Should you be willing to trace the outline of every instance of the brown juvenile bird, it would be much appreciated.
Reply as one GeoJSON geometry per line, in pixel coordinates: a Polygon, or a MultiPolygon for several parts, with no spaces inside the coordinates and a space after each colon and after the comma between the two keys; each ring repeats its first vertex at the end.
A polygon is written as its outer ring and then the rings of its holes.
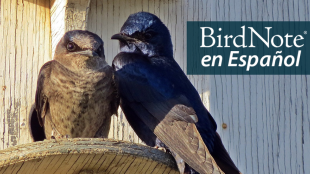
{"type": "MultiPolygon", "coordinates": [[[[37,115],[39,123],[44,129],[46,139],[55,138],[96,137],[107,137],[110,125],[111,116],[117,113],[118,104],[118,100],[116,96],[116,89],[113,79],[113,69],[106,63],[104,53],[103,42],[99,36],[88,31],[74,30],[66,33],[57,45],[55,53],[54,60],[48,62],[43,65],[40,71],[37,83],[37,87],[35,99],[35,110],[37,111],[32,113],[37,115]]],[[[37,136],[39,127],[34,126],[37,122],[32,115],[32,134],[37,136]]],[[[40,140],[38,138],[34,137],[34,140],[40,140]]]]}

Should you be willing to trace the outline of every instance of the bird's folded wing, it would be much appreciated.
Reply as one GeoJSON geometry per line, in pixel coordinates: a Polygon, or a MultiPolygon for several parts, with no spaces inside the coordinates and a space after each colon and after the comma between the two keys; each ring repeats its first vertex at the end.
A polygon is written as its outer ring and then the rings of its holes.
{"type": "Polygon", "coordinates": [[[41,69],[38,77],[36,93],[35,98],[35,106],[37,113],[37,115],[40,126],[43,126],[44,122],[43,123],[43,118],[45,117],[48,107],[48,99],[46,95],[44,93],[44,89],[46,81],[50,74],[50,67],[52,63],[52,61],[49,61],[43,65],[41,69]]]}
{"type": "MultiPolygon", "coordinates": [[[[132,102],[131,101],[130,106],[136,114],[154,133],[154,134],[174,152],[178,154],[187,163],[197,171],[200,173],[222,173],[210,154],[199,133],[195,125],[197,118],[193,109],[184,105],[180,104],[175,104],[178,100],[167,100],[165,101],[151,103],[132,102]]],[[[152,95],[147,94],[148,97],[152,95]]]]}
{"type": "MultiPolygon", "coordinates": [[[[120,70],[117,72],[117,76],[119,83],[119,92],[120,96],[133,105],[137,105],[146,109],[150,113],[152,117],[159,121],[163,120],[169,112],[168,116],[170,119],[184,121],[192,123],[197,123],[198,119],[194,110],[190,105],[188,99],[184,96],[180,94],[174,93],[172,88],[171,90],[171,84],[165,84],[159,85],[162,89],[156,89],[148,83],[148,80],[145,74],[140,76],[135,71],[135,77],[129,74],[125,71],[120,70]]],[[[164,83],[165,80],[160,81],[155,77],[158,81],[158,83],[164,83]]]]}
{"type": "Polygon", "coordinates": [[[195,124],[182,121],[176,121],[165,119],[159,123],[156,127],[154,131],[155,135],[171,149],[181,157],[188,164],[197,171],[202,174],[218,174],[223,173],[214,160],[210,154],[199,133],[195,125],[195,124]]]}
{"type": "Polygon", "coordinates": [[[200,173],[221,173],[221,171],[214,161],[202,139],[195,125],[198,120],[194,110],[190,105],[187,98],[181,94],[173,93],[173,84],[171,84],[162,77],[160,79],[153,74],[147,74],[147,72],[140,72],[144,69],[140,63],[139,68],[134,65],[131,68],[121,69],[117,72],[119,82],[119,90],[121,97],[126,99],[129,103],[130,106],[135,113],[156,135],[164,143],[173,151],[179,155],[192,167],[200,173]],[[154,85],[150,84],[149,80],[157,80],[158,85],[160,89],[155,88],[154,85]]]}

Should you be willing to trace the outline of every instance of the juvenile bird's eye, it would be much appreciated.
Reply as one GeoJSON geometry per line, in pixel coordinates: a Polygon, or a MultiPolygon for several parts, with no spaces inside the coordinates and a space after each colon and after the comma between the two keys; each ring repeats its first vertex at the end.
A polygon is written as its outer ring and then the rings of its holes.
{"type": "Polygon", "coordinates": [[[69,42],[67,45],[67,50],[70,51],[74,51],[76,48],[75,44],[73,42],[69,42]]]}
{"type": "Polygon", "coordinates": [[[102,54],[103,49],[103,45],[99,46],[99,47],[96,51],[96,52],[100,57],[103,56],[103,52],[102,54]]]}

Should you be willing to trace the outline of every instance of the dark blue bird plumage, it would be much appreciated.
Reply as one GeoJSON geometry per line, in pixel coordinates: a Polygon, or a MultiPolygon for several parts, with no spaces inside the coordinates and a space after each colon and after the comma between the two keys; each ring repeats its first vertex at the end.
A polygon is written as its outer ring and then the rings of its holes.
{"type": "MultiPolygon", "coordinates": [[[[165,144],[169,144],[173,147],[172,151],[176,149],[175,145],[176,141],[183,141],[177,137],[172,143],[164,138],[166,135],[159,133],[155,134],[160,124],[164,123],[167,118],[169,124],[173,124],[177,121],[182,121],[185,123],[194,123],[204,143],[219,166],[224,170],[226,164],[229,168],[226,172],[232,170],[239,174],[238,170],[234,165],[224,147],[216,131],[217,127],[214,120],[203,104],[197,91],[177,63],[173,58],[173,54],[171,38],[169,31],[157,16],[146,12],[139,12],[129,16],[121,29],[121,33],[112,36],[112,39],[119,39],[121,52],[113,59],[113,66],[118,84],[118,90],[121,100],[121,106],[125,114],[127,119],[139,137],[148,145],[153,146],[156,144],[156,137],[159,135],[165,139],[165,144]],[[219,163],[224,163],[223,168],[219,163]]],[[[163,132],[169,134],[173,132],[163,132]]]]}

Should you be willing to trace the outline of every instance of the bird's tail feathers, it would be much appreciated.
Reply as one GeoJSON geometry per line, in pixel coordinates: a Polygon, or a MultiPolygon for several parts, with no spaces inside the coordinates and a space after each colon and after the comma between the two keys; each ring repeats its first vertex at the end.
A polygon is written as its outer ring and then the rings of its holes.
{"type": "Polygon", "coordinates": [[[214,159],[217,164],[225,174],[241,174],[241,173],[235,165],[231,158],[230,157],[224,146],[220,137],[216,131],[215,141],[214,142],[214,147],[212,155],[214,159]]]}

